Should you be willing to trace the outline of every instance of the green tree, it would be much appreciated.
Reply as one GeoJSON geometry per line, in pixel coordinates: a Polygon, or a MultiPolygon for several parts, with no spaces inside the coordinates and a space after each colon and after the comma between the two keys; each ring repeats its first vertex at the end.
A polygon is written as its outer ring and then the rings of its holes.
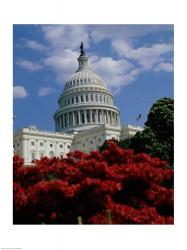
{"type": "Polygon", "coordinates": [[[121,147],[134,149],[136,153],[143,152],[147,153],[153,156],[158,157],[164,160],[167,160],[170,166],[173,166],[174,158],[174,102],[172,98],[164,97],[155,102],[151,108],[148,117],[147,121],[145,123],[145,128],[142,132],[138,132],[136,135],[129,139],[124,140],[120,142],[121,147]]]}

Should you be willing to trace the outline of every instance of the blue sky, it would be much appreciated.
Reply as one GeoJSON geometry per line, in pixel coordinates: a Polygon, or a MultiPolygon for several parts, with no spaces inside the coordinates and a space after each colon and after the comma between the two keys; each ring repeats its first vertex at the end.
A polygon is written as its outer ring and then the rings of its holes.
{"type": "Polygon", "coordinates": [[[89,57],[90,64],[93,70],[103,78],[107,85],[114,95],[114,102],[119,108],[121,112],[121,125],[130,124],[143,126],[150,108],[155,101],[164,96],[173,97],[173,25],[14,25],[13,43],[14,63],[13,67],[14,89],[14,114],[16,118],[14,122],[14,129],[21,128],[28,125],[35,124],[39,129],[48,130],[54,130],[54,124],[53,115],[58,108],[58,99],[63,90],[64,84],[68,79],[76,70],[78,66],[77,59],[79,55],[79,50],[80,42],[84,41],[86,53],[89,57]],[[141,112],[143,118],[137,122],[136,119],[141,112]]]}

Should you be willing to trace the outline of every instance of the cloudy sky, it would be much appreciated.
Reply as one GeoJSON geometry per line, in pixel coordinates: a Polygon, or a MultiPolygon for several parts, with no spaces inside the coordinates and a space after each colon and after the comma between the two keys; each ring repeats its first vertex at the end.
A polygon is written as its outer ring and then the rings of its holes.
{"type": "Polygon", "coordinates": [[[173,25],[14,25],[14,42],[13,46],[14,60],[14,87],[13,91],[14,97],[14,114],[16,118],[14,124],[15,129],[32,124],[37,125],[38,129],[54,130],[53,114],[58,108],[57,100],[63,90],[64,84],[76,70],[78,66],[77,59],[79,52],[80,41],[84,42],[86,52],[89,57],[89,61],[92,69],[103,78],[107,85],[114,95],[114,101],[121,111],[121,125],[130,124],[143,126],[152,103],[164,96],[168,96],[173,97],[173,25]],[[141,112],[143,118],[137,122],[136,119],[141,112]]]}

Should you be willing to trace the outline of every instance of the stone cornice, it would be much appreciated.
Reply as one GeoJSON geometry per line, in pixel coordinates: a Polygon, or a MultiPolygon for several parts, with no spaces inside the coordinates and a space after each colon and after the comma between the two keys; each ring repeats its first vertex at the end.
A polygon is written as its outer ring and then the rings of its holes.
{"type": "Polygon", "coordinates": [[[46,137],[60,139],[68,139],[72,140],[74,135],[72,134],[67,134],[59,132],[55,132],[41,131],[37,130],[33,131],[29,131],[29,129],[25,128],[24,128],[20,130],[15,132],[14,135],[14,137],[22,135],[20,136],[25,139],[26,139],[27,136],[32,136],[36,137],[34,136],[46,137]]]}

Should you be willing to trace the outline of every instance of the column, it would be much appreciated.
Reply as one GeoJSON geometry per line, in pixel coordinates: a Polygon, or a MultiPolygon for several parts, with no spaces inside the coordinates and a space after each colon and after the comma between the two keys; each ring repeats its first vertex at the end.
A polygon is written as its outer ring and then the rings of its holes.
{"type": "Polygon", "coordinates": [[[115,113],[113,111],[112,114],[113,125],[115,125],[115,113]]]}
{"type": "Polygon", "coordinates": [[[44,156],[48,156],[47,153],[47,140],[44,140],[44,156]]]}
{"type": "Polygon", "coordinates": [[[87,124],[87,121],[86,110],[84,110],[84,116],[85,124],[87,124]]]}
{"type": "Polygon", "coordinates": [[[72,114],[73,126],[75,126],[75,115],[74,117],[75,113],[73,111],[72,114]]]}
{"type": "Polygon", "coordinates": [[[112,114],[111,116],[112,113],[113,112],[109,111],[109,118],[110,122],[109,122],[111,126],[112,122],[112,114]]]}
{"type": "Polygon", "coordinates": [[[107,109],[106,112],[106,122],[109,123],[109,114],[107,109]]]}
{"type": "Polygon", "coordinates": [[[67,126],[68,128],[70,123],[69,122],[69,113],[67,113],[67,126]]]}
{"type": "Polygon", "coordinates": [[[98,122],[98,110],[96,109],[95,116],[95,120],[97,124],[98,122]]]}
{"type": "Polygon", "coordinates": [[[61,127],[61,116],[59,116],[57,117],[58,123],[58,132],[61,127]]]}
{"type": "Polygon", "coordinates": [[[117,113],[115,113],[115,121],[116,127],[118,123],[117,120],[117,113]]]}
{"type": "Polygon", "coordinates": [[[102,108],[101,113],[101,123],[105,123],[103,110],[102,108]]]}
{"type": "Polygon", "coordinates": [[[38,149],[38,139],[34,140],[36,141],[36,146],[35,159],[40,159],[38,149]]]}
{"type": "Polygon", "coordinates": [[[78,111],[78,120],[79,120],[78,124],[82,124],[81,123],[80,111],[78,111]]]}
{"type": "Polygon", "coordinates": [[[92,123],[92,109],[90,109],[90,123],[92,123]]]}
{"type": "Polygon", "coordinates": [[[26,162],[28,156],[27,155],[27,143],[28,143],[27,139],[23,138],[22,147],[22,154],[21,154],[25,162],[26,162]]]}
{"type": "Polygon", "coordinates": [[[65,115],[63,114],[61,115],[62,119],[62,128],[66,127],[65,126],[65,115]]]}

